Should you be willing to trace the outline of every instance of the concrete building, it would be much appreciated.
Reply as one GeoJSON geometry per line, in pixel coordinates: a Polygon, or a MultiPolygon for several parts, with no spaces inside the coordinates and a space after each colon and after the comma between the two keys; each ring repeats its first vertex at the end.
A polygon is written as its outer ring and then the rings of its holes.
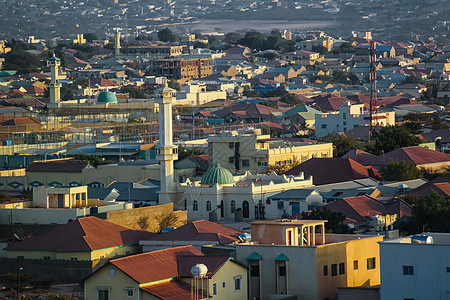
{"type": "Polygon", "coordinates": [[[155,45],[151,45],[149,46],[128,46],[123,49],[124,54],[137,55],[147,55],[153,57],[173,57],[180,56],[183,50],[183,46],[173,46],[169,45],[165,46],[155,45]]]}
{"type": "Polygon", "coordinates": [[[212,135],[208,138],[208,151],[211,167],[215,164],[219,164],[233,173],[242,173],[249,171],[255,174],[266,172],[269,165],[281,165],[290,164],[294,162],[303,162],[314,157],[333,157],[333,147],[332,143],[319,143],[315,144],[303,143],[292,143],[286,142],[282,139],[271,138],[270,135],[262,135],[259,130],[245,130],[240,132],[236,131],[226,131],[220,134],[212,135]]]}
{"type": "Polygon", "coordinates": [[[149,65],[147,68],[147,75],[154,76],[162,76],[166,77],[170,80],[176,80],[183,83],[192,79],[197,79],[202,78],[208,76],[212,74],[212,69],[213,61],[210,59],[188,59],[174,58],[172,59],[156,59],[149,61],[149,65]]]}
{"type": "MultiPolygon", "coordinates": [[[[364,104],[351,104],[348,100],[339,106],[339,111],[337,112],[324,113],[315,115],[315,132],[317,137],[324,137],[331,133],[344,132],[351,129],[362,126],[370,126],[369,112],[364,108],[364,104]]],[[[375,122],[377,126],[395,125],[395,112],[380,112],[374,115],[375,122]]]]}
{"type": "Polygon", "coordinates": [[[208,90],[206,84],[186,84],[181,87],[181,91],[177,92],[176,99],[176,105],[180,105],[197,106],[216,100],[223,99],[227,99],[227,91],[223,89],[217,90],[208,90]]]}
{"type": "Polygon", "coordinates": [[[241,263],[229,257],[221,256],[206,256],[198,250],[192,246],[184,246],[155,251],[112,260],[101,268],[96,271],[84,280],[84,299],[109,299],[113,300],[132,299],[152,300],[161,299],[213,299],[222,300],[233,299],[242,300],[247,299],[247,267],[241,263]],[[194,277],[195,271],[201,271],[201,273],[194,277]]]}
{"type": "Polygon", "coordinates": [[[381,277],[381,299],[449,299],[450,287],[450,234],[446,233],[424,233],[421,235],[410,236],[391,240],[380,241],[381,277]]]}
{"type": "Polygon", "coordinates": [[[339,287],[373,286],[380,284],[379,259],[379,245],[376,243],[382,240],[382,236],[325,234],[325,221],[305,220],[276,220],[272,221],[259,221],[251,223],[252,242],[236,244],[236,258],[243,262],[247,262],[251,269],[249,276],[249,299],[270,299],[337,299],[337,292],[339,287]]]}

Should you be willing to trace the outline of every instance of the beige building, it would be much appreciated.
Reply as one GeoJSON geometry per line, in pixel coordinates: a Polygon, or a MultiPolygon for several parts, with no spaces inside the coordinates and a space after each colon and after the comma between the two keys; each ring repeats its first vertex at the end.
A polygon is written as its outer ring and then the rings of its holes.
{"type": "Polygon", "coordinates": [[[122,48],[122,52],[125,54],[144,55],[146,55],[158,57],[172,57],[179,56],[181,55],[183,50],[183,46],[161,46],[154,45],[150,46],[129,46],[122,48]]]}
{"type": "Polygon", "coordinates": [[[260,221],[251,223],[252,242],[236,244],[236,256],[238,260],[245,262],[251,267],[249,278],[249,299],[289,299],[310,300],[337,299],[337,292],[339,287],[348,287],[375,286],[380,284],[380,259],[378,242],[383,240],[382,236],[331,234],[325,234],[325,221],[307,220],[284,220],[260,221]]]}
{"type": "Polygon", "coordinates": [[[222,89],[216,90],[207,90],[207,86],[204,84],[186,84],[181,87],[181,91],[176,93],[176,100],[175,105],[199,106],[212,101],[222,99],[227,99],[227,91],[222,89]]]}
{"type": "Polygon", "coordinates": [[[205,256],[193,246],[184,246],[155,251],[113,260],[96,271],[84,280],[84,299],[114,300],[133,299],[149,300],[154,299],[215,299],[226,300],[230,299],[243,300],[247,299],[247,267],[233,259],[229,257],[217,256],[205,256]],[[198,274],[195,278],[191,273],[198,274]]]}
{"type": "Polygon", "coordinates": [[[268,165],[281,165],[290,164],[296,162],[300,163],[314,157],[333,157],[333,147],[332,143],[320,143],[316,144],[302,143],[290,143],[280,139],[270,138],[270,135],[262,135],[259,130],[236,132],[234,131],[229,131],[216,135],[211,135],[208,139],[208,148],[210,165],[219,164],[233,173],[243,173],[247,171],[254,173],[266,173],[268,165]]]}

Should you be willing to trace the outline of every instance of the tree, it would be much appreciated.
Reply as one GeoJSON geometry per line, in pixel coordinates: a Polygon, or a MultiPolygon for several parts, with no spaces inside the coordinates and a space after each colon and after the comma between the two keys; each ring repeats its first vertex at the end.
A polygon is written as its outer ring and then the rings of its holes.
{"type": "Polygon", "coordinates": [[[104,158],[102,158],[96,155],[92,155],[79,153],[74,155],[73,158],[78,161],[84,161],[94,166],[102,165],[106,165],[107,163],[104,158]]]}
{"type": "Polygon", "coordinates": [[[353,84],[358,84],[360,80],[358,76],[354,73],[353,72],[349,72],[348,74],[348,78],[351,82],[353,84]]]}
{"type": "Polygon", "coordinates": [[[425,84],[424,80],[420,77],[416,76],[407,76],[403,82],[401,83],[406,83],[421,84],[425,84]]]}
{"type": "Polygon", "coordinates": [[[168,28],[165,28],[161,30],[157,33],[159,40],[165,42],[175,42],[179,41],[179,37],[175,34],[168,28]]]}
{"type": "Polygon", "coordinates": [[[248,89],[244,89],[243,94],[243,96],[248,97],[256,98],[261,97],[261,94],[259,92],[252,90],[248,89]]]}
{"type": "Polygon", "coordinates": [[[13,52],[11,51],[4,56],[5,60],[3,68],[10,70],[16,70],[18,74],[24,74],[33,72],[37,72],[42,66],[39,56],[33,55],[27,52],[21,51],[23,52],[13,52]]]}
{"type": "Polygon", "coordinates": [[[413,209],[412,213],[416,226],[416,232],[428,231],[435,232],[450,232],[450,202],[440,195],[433,190],[429,196],[427,196],[418,198],[413,205],[413,209]]]}
{"type": "Polygon", "coordinates": [[[85,38],[87,42],[92,42],[94,40],[98,40],[98,36],[96,34],[92,33],[85,33],[84,35],[83,33],[84,40],[85,38]]]}
{"type": "Polygon", "coordinates": [[[346,233],[353,233],[354,229],[349,228],[346,224],[342,223],[346,220],[346,216],[339,212],[334,212],[322,207],[309,212],[301,212],[302,219],[309,220],[325,220],[329,221],[325,223],[326,232],[331,233],[343,234],[346,233]]]}
{"type": "Polygon", "coordinates": [[[143,99],[147,96],[146,95],[143,90],[131,85],[126,85],[128,86],[122,86],[120,90],[121,93],[128,93],[130,97],[130,98],[139,99],[143,99]]]}
{"type": "Polygon", "coordinates": [[[410,162],[402,161],[390,161],[388,165],[382,166],[380,170],[382,175],[383,179],[389,181],[403,181],[408,180],[417,179],[422,177],[422,173],[415,165],[410,162]]]}
{"type": "Polygon", "coordinates": [[[168,83],[168,87],[169,87],[178,91],[180,90],[180,84],[176,81],[174,80],[170,80],[168,83]]]}
{"type": "Polygon", "coordinates": [[[419,122],[413,121],[409,121],[404,123],[400,126],[402,126],[408,130],[411,134],[421,134],[423,130],[422,129],[422,124],[419,122]]]}
{"type": "Polygon", "coordinates": [[[274,172],[278,175],[280,175],[300,164],[300,162],[298,161],[292,163],[283,165],[269,165],[268,168],[268,173],[270,173],[274,172]]]}
{"type": "Polygon", "coordinates": [[[333,154],[334,152],[334,157],[340,157],[347,153],[349,151],[353,149],[365,150],[365,147],[363,143],[359,141],[355,138],[343,136],[336,133],[332,133],[325,139],[333,143],[334,149],[333,154]]]}
{"type": "Polygon", "coordinates": [[[332,75],[333,82],[342,83],[346,83],[348,82],[347,73],[348,72],[344,72],[346,71],[335,69],[337,70],[333,70],[332,75]]]}
{"type": "Polygon", "coordinates": [[[266,44],[267,37],[261,33],[259,32],[254,31],[250,31],[245,34],[244,38],[240,39],[238,43],[257,50],[259,51],[264,50],[263,48],[266,44]]]}
{"type": "Polygon", "coordinates": [[[328,48],[325,47],[320,45],[316,45],[318,46],[312,46],[312,51],[315,52],[319,53],[319,54],[323,55],[328,53],[328,48]]]}
{"type": "Polygon", "coordinates": [[[71,87],[67,86],[62,86],[61,89],[61,99],[64,100],[73,100],[73,91],[71,87]]]}
{"type": "Polygon", "coordinates": [[[383,127],[378,131],[374,133],[375,143],[373,149],[368,149],[371,153],[377,154],[386,153],[402,147],[415,146],[419,145],[420,139],[412,134],[404,127],[395,125],[393,126],[387,125],[389,126],[383,127]]]}
{"type": "Polygon", "coordinates": [[[225,42],[231,44],[235,44],[243,37],[238,33],[232,32],[225,34],[225,42]]]}
{"type": "Polygon", "coordinates": [[[351,53],[355,52],[355,50],[353,46],[352,47],[351,43],[350,43],[346,42],[348,43],[344,43],[339,46],[341,52],[344,53],[351,53]]]}
{"type": "Polygon", "coordinates": [[[196,49],[199,48],[210,49],[210,45],[211,44],[202,42],[196,41],[198,42],[195,42],[193,46],[195,50],[196,49]]]}
{"type": "Polygon", "coordinates": [[[206,150],[193,148],[194,149],[188,149],[180,145],[178,148],[178,160],[180,160],[186,157],[193,156],[202,155],[206,155],[207,153],[207,151],[206,150]]]}

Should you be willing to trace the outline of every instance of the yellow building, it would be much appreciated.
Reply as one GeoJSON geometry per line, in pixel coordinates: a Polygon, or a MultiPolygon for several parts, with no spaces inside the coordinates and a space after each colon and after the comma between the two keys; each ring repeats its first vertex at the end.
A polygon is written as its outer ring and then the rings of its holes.
{"type": "Polygon", "coordinates": [[[7,47],[5,47],[5,41],[0,41],[0,54],[5,54],[11,51],[11,48],[7,47]]]}
{"type": "Polygon", "coordinates": [[[383,236],[376,236],[341,234],[325,234],[324,225],[326,221],[304,220],[275,220],[273,221],[259,221],[251,223],[252,242],[236,244],[236,256],[238,260],[249,263],[251,269],[249,279],[249,294],[251,299],[274,299],[268,296],[277,294],[294,295],[298,299],[337,299],[337,292],[339,287],[356,287],[380,285],[379,242],[383,240],[383,236]]]}
{"type": "Polygon", "coordinates": [[[210,166],[219,164],[233,173],[244,173],[248,170],[254,174],[266,172],[269,165],[284,165],[296,162],[301,163],[313,157],[333,157],[333,147],[332,143],[319,143],[315,144],[296,142],[289,142],[282,139],[274,138],[270,138],[270,135],[262,135],[259,130],[236,132],[238,131],[229,131],[216,135],[212,135],[208,138],[210,166]]]}
{"type": "Polygon", "coordinates": [[[154,233],[142,230],[132,230],[95,217],[85,217],[60,226],[39,236],[32,237],[15,243],[10,243],[6,249],[6,258],[16,258],[21,257],[22,259],[55,260],[91,261],[93,267],[102,260],[127,255],[138,253],[140,250],[139,241],[153,237],[154,233]]]}
{"type": "Polygon", "coordinates": [[[127,257],[112,260],[85,279],[84,284],[84,299],[114,300],[131,299],[140,299],[144,300],[155,299],[192,299],[193,295],[197,299],[247,299],[247,267],[233,259],[229,257],[217,256],[205,256],[191,245],[165,249],[127,257]],[[198,271],[200,275],[194,280],[191,270],[198,271]]]}

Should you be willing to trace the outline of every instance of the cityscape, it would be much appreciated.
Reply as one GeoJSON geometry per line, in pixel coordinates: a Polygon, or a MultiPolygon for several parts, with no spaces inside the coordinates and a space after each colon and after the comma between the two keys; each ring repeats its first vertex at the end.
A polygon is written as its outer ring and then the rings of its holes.
{"type": "Polygon", "coordinates": [[[24,1],[0,0],[0,299],[65,300],[179,299],[306,300],[419,300],[447,299],[450,294],[450,9],[448,0],[344,1],[260,1],[178,0],[24,1]]]}

